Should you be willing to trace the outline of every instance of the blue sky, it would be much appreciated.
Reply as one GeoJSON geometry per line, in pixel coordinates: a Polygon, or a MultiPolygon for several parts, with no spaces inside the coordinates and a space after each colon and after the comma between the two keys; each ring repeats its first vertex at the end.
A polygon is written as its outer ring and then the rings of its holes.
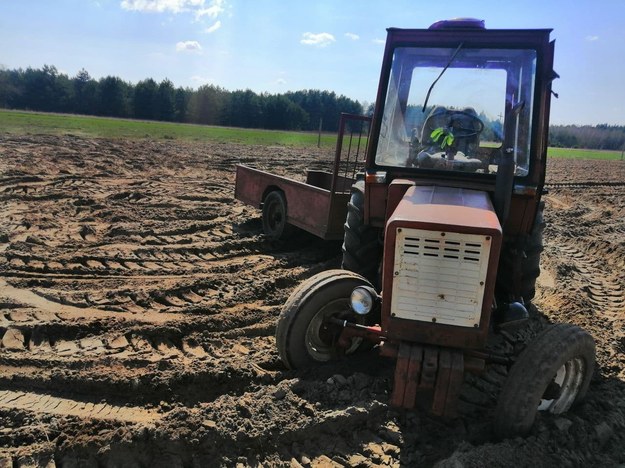
{"type": "Polygon", "coordinates": [[[274,93],[303,89],[327,89],[361,101],[371,102],[375,97],[387,27],[426,28],[437,20],[455,17],[475,17],[485,19],[487,28],[553,28],[556,41],[555,70],[563,77],[554,83],[554,89],[561,96],[552,103],[552,124],[625,124],[625,0],[517,0],[513,2],[452,0],[441,1],[403,0],[384,1],[350,0],[0,0],[0,65],[8,68],[54,66],[71,77],[84,67],[95,79],[112,74],[134,83],[149,76],[158,81],[168,77],[176,86],[198,87],[203,84],[214,84],[229,90],[242,89],[274,93]]]}

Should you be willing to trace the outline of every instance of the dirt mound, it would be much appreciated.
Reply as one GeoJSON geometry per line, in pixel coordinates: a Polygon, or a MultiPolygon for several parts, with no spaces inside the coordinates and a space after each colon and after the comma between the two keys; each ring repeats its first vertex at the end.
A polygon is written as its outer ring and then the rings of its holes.
{"type": "Polygon", "coordinates": [[[549,160],[546,245],[536,304],[541,314],[532,327],[550,321],[566,321],[586,327],[597,340],[599,369],[591,385],[587,402],[563,418],[541,417],[529,437],[497,442],[489,424],[498,389],[497,382],[469,382],[463,400],[467,415],[448,423],[419,412],[399,412],[388,407],[393,364],[373,352],[308,371],[287,371],[279,361],[273,338],[277,314],[292,289],[306,277],[340,265],[340,243],[325,243],[304,233],[287,242],[268,242],[261,234],[260,213],[233,200],[234,164],[245,163],[302,179],[306,168],[329,168],[333,154],[315,150],[202,143],[102,140],[73,137],[0,135],[0,413],[0,466],[214,466],[218,465],[355,466],[614,466],[625,462],[625,264],[625,163],[549,160]]]}

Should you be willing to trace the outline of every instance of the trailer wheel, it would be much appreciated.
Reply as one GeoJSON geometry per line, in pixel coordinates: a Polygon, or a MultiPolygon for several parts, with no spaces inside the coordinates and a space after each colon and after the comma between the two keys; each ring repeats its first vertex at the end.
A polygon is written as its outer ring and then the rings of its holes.
{"type": "Polygon", "coordinates": [[[382,252],[382,246],[380,242],[380,230],[364,224],[364,180],[357,180],[352,187],[350,200],[348,204],[346,221],[344,225],[344,240],[342,248],[343,253],[342,268],[359,274],[378,287],[380,282],[379,269],[382,252]]]}
{"type": "Polygon", "coordinates": [[[326,319],[331,317],[349,320],[356,323],[364,323],[364,317],[356,314],[350,309],[349,300],[351,293],[355,287],[363,285],[371,286],[367,280],[354,273],[342,270],[330,270],[318,274],[301,283],[292,293],[283,308],[279,317],[276,330],[276,343],[279,354],[284,364],[291,369],[307,367],[316,363],[329,361],[355,352],[363,342],[363,338],[354,338],[347,349],[338,348],[337,341],[343,327],[325,323],[326,319]]]}
{"type": "Polygon", "coordinates": [[[551,413],[556,415],[563,414],[584,398],[588,389],[595,365],[595,346],[593,338],[584,330],[574,325],[566,324],[557,324],[551,326],[539,334],[521,354],[511,369],[500,395],[495,415],[494,428],[497,436],[502,438],[525,434],[530,430],[539,411],[551,413]]]}
{"type": "Polygon", "coordinates": [[[539,204],[536,214],[534,225],[526,241],[522,252],[515,252],[508,246],[503,246],[499,263],[497,285],[498,283],[498,295],[503,302],[508,302],[511,296],[516,296],[517,292],[523,299],[525,304],[529,304],[535,296],[536,290],[536,281],[540,273],[540,257],[544,248],[543,241],[543,232],[546,225],[543,214],[544,208],[544,201],[539,204]],[[514,263],[517,255],[522,255],[521,264],[521,278],[520,291],[513,291],[514,277],[514,263]]]}
{"type": "Polygon", "coordinates": [[[287,206],[284,194],[281,191],[275,190],[269,193],[264,199],[262,213],[262,220],[263,230],[266,236],[271,240],[286,239],[292,232],[293,227],[287,223],[287,206]]]}

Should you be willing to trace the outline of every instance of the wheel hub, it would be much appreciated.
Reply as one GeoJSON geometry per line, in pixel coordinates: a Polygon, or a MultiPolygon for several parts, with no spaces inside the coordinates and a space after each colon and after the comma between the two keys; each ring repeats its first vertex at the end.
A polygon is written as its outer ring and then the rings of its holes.
{"type": "Polygon", "coordinates": [[[306,346],[308,351],[315,360],[322,361],[328,361],[336,357],[338,353],[350,354],[357,350],[362,342],[362,338],[354,338],[348,348],[340,349],[338,346],[338,338],[341,332],[340,327],[327,321],[329,318],[350,319],[350,321],[363,322],[363,317],[355,317],[351,310],[347,299],[340,299],[329,303],[319,310],[308,326],[306,332],[306,346]]]}
{"type": "Polygon", "coordinates": [[[545,391],[542,398],[539,403],[538,411],[547,411],[556,414],[561,414],[566,412],[571,407],[577,396],[581,387],[585,370],[585,364],[582,358],[573,358],[560,367],[545,391]]]}

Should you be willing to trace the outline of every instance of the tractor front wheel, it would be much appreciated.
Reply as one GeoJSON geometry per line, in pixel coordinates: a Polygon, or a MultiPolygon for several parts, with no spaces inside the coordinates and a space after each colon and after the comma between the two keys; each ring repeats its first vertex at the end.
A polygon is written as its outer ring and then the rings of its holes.
{"type": "Polygon", "coordinates": [[[525,434],[530,430],[539,411],[548,412],[557,415],[567,412],[573,405],[578,403],[584,398],[589,386],[595,363],[595,344],[590,334],[575,325],[565,324],[557,324],[549,327],[539,334],[521,354],[513,366],[503,387],[498,403],[495,416],[495,433],[502,438],[525,434]]]}
{"type": "Polygon", "coordinates": [[[308,367],[316,363],[325,362],[356,351],[362,343],[363,338],[353,338],[348,348],[340,348],[337,342],[343,328],[328,322],[328,318],[344,319],[353,322],[363,324],[365,319],[352,311],[349,302],[351,293],[356,286],[372,286],[365,278],[354,273],[342,270],[330,270],[318,274],[308,279],[295,289],[285,304],[278,320],[276,332],[276,343],[279,354],[284,364],[291,369],[308,367]]]}

